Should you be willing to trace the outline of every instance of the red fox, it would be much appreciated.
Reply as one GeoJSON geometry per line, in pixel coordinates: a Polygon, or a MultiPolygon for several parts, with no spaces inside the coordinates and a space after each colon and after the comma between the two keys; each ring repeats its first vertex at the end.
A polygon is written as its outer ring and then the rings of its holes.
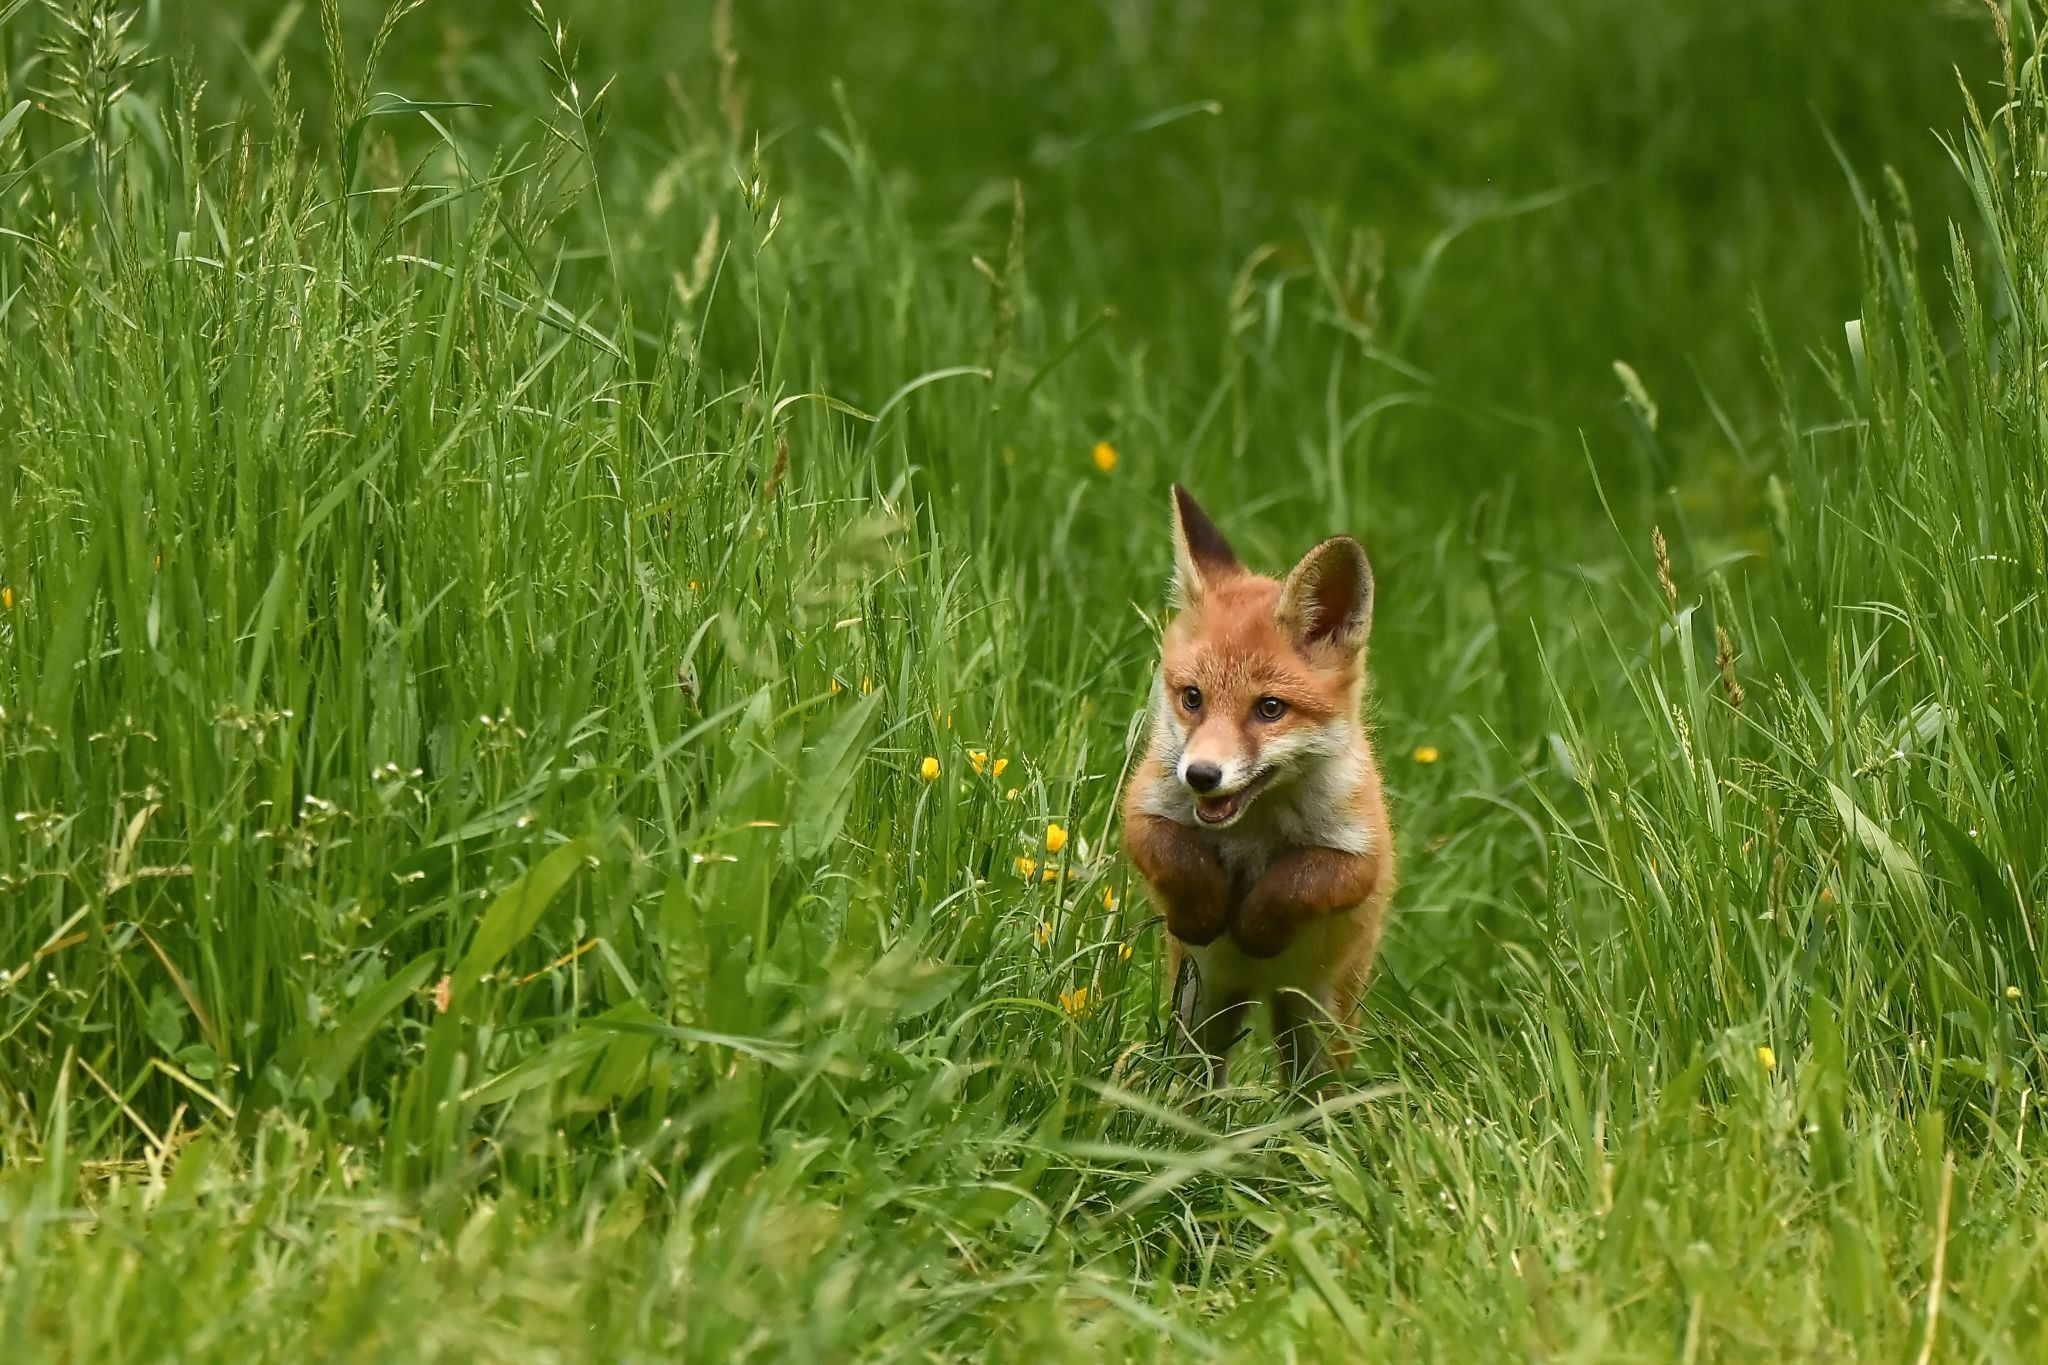
{"type": "Polygon", "coordinates": [[[1186,490],[1174,485],[1175,615],[1164,631],[1146,753],[1123,794],[1125,845],[1169,929],[1167,964],[1180,1023],[1209,1060],[1212,1084],[1226,1083],[1228,1050],[1242,1034],[1252,1007],[1264,1000],[1292,1080],[1301,1085],[1330,1069],[1315,1016],[1347,1017],[1368,977],[1395,879],[1394,848],[1379,772],[1361,714],[1374,581],[1360,543],[1341,535],[1312,548],[1281,582],[1249,571],[1186,490]]]}

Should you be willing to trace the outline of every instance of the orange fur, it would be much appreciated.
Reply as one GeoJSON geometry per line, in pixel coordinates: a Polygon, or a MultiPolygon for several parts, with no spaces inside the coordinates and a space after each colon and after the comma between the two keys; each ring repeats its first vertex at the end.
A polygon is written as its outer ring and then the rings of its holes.
{"type": "Polygon", "coordinates": [[[1125,847],[1168,923],[1167,964],[1182,1025],[1211,1060],[1216,1081],[1252,1007],[1266,1003],[1293,1078],[1305,1081],[1327,1064],[1315,1024],[1349,1016],[1368,978],[1395,878],[1394,848],[1380,778],[1362,716],[1372,585],[1363,550],[1343,536],[1316,546],[1282,582],[1247,571],[1198,506],[1175,487],[1176,597],[1181,607],[1164,632],[1148,748],[1123,794],[1125,847]]]}

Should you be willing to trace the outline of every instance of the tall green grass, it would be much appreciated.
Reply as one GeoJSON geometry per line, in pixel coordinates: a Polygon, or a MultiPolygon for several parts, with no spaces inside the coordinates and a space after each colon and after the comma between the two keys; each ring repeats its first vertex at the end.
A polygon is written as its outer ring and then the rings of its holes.
{"type": "Polygon", "coordinates": [[[1514,11],[1478,37],[1394,4],[1289,25],[1140,6],[862,31],[876,84],[814,102],[825,42],[779,10],[491,27],[468,8],[141,14],[88,1],[1,9],[0,500],[0,1325],[27,1356],[437,1358],[1333,1355],[2024,1358],[2041,1334],[2040,1045],[2045,753],[2042,92],[2030,11],[2013,11],[2010,105],[1941,94],[1942,144],[1870,90],[1887,60],[1926,88],[1949,18],[1858,45],[1840,19],[1514,11]],[[1112,803],[1149,678],[1172,477],[1201,486],[1247,553],[1276,564],[1326,530],[1365,534],[1382,584],[1374,704],[1407,870],[1348,1095],[1304,1110],[1255,1057],[1247,1083],[1208,1095],[1164,1029],[1157,926],[1117,854],[1112,803]],[[1540,136],[1496,110],[1446,182],[1537,147],[1545,183],[1444,210],[1343,185],[1288,218],[1249,205],[1316,175],[1320,128],[1375,108],[1392,147],[1437,145],[1445,91],[1483,107],[1531,30],[1540,136]],[[987,63],[989,31],[1062,56],[1029,118],[991,118],[993,151],[942,129],[912,158],[927,52],[987,63]],[[1814,190],[1829,139],[1779,106],[1698,105],[1673,64],[1724,45],[1761,55],[1830,110],[1849,175],[1814,190]],[[688,20],[668,110],[641,52],[688,20]],[[1637,219],[1579,214],[1618,163],[1637,219]],[[1182,100],[1190,64],[1227,91],[1220,114],[1182,100]],[[1861,305],[1838,340],[1826,309],[1861,273],[1861,305]],[[1798,151],[1708,175],[1767,135],[1798,151]],[[1149,104],[1116,109],[1114,72],[1135,71],[1149,104]],[[1634,250],[1588,269],[1586,239],[1634,250]]]}

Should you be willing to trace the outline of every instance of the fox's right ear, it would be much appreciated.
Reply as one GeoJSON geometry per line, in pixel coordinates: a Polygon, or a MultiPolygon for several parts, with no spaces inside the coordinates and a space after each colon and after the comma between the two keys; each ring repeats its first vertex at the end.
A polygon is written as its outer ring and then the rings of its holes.
{"type": "Polygon", "coordinates": [[[1242,567],[1228,541],[1183,487],[1176,483],[1173,487],[1175,559],[1174,601],[1181,607],[1193,606],[1218,581],[1242,572],[1242,567]]]}
{"type": "Polygon", "coordinates": [[[1283,582],[1276,617],[1280,625],[1307,651],[1330,645],[1348,656],[1364,650],[1372,619],[1374,588],[1370,566],[1361,544],[1347,536],[1337,536],[1321,543],[1304,556],[1283,582]]]}

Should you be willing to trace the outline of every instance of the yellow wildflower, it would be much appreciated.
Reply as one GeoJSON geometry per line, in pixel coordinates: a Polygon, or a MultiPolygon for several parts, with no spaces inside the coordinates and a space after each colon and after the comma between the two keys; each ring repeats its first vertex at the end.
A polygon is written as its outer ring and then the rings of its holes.
{"type": "Polygon", "coordinates": [[[1434,746],[1425,745],[1416,747],[1412,754],[1413,761],[1419,764],[1432,764],[1438,761],[1441,752],[1434,746]]]}
{"type": "Polygon", "coordinates": [[[984,775],[988,765],[988,756],[986,752],[978,749],[969,749],[968,756],[976,775],[984,775]]]}
{"type": "Polygon", "coordinates": [[[2010,985],[2005,988],[2004,994],[2006,998],[2012,1000],[2017,1000],[2021,998],[2021,990],[2015,985],[2010,985]]]}
{"type": "Polygon", "coordinates": [[[1008,764],[1008,758],[998,757],[994,761],[990,774],[995,778],[1001,778],[1008,764]]]}
{"type": "Polygon", "coordinates": [[[1059,854],[1067,842],[1067,833],[1061,825],[1055,822],[1048,825],[1045,837],[1045,843],[1046,851],[1050,854],[1059,854]]]}
{"type": "Polygon", "coordinates": [[[1040,877],[1042,882],[1052,882],[1058,880],[1060,876],[1059,868],[1048,865],[1041,869],[1040,877]]]}
{"type": "Polygon", "coordinates": [[[13,609],[15,598],[14,590],[10,587],[0,588],[0,608],[9,611],[13,609]]]}
{"type": "Polygon", "coordinates": [[[1133,949],[1130,943],[1127,942],[1120,944],[1118,952],[1119,961],[1124,962],[1129,962],[1133,954],[1133,949]]]}
{"type": "Polygon", "coordinates": [[[835,677],[829,678],[829,688],[831,693],[835,695],[839,694],[842,690],[842,683],[835,677]]]}
{"type": "Polygon", "coordinates": [[[1037,873],[1037,864],[1035,859],[1025,856],[1020,856],[1015,859],[1014,865],[1020,876],[1027,880],[1034,878],[1037,873]]]}
{"type": "Polygon", "coordinates": [[[1118,453],[1113,445],[1106,441],[1101,441],[1094,446],[1092,454],[1095,466],[1103,473],[1111,472],[1115,468],[1118,461],[1118,453]]]}
{"type": "Polygon", "coordinates": [[[1763,1070],[1767,1073],[1774,1071],[1777,1063],[1774,1051],[1769,1045],[1760,1045],[1756,1050],[1756,1057],[1763,1070]]]}
{"type": "Polygon", "coordinates": [[[1086,1010],[1089,999],[1089,992],[1087,987],[1078,987],[1070,991],[1064,991],[1060,994],[1059,1001],[1062,1008],[1070,1017],[1077,1017],[1086,1010]]]}
{"type": "Polygon", "coordinates": [[[1115,910],[1117,903],[1117,898],[1114,890],[1108,886],[1103,889],[1102,899],[1106,910],[1115,910]]]}
{"type": "Polygon", "coordinates": [[[860,691],[864,694],[868,694],[873,691],[874,685],[871,678],[863,676],[860,683],[860,691]]]}
{"type": "Polygon", "coordinates": [[[1831,886],[1823,886],[1819,892],[1818,899],[1821,904],[1835,904],[1836,896],[1831,886]]]}
{"type": "Polygon", "coordinates": [[[919,770],[921,778],[928,782],[934,781],[940,776],[941,768],[939,761],[935,756],[928,755],[923,760],[919,770]]]}
{"type": "Polygon", "coordinates": [[[1020,799],[1020,789],[1013,787],[1007,790],[1006,795],[1006,800],[1014,802],[1020,799]]]}
{"type": "Polygon", "coordinates": [[[1041,947],[1047,947],[1051,943],[1053,931],[1049,922],[1042,921],[1034,931],[1033,937],[1036,944],[1041,947]]]}

